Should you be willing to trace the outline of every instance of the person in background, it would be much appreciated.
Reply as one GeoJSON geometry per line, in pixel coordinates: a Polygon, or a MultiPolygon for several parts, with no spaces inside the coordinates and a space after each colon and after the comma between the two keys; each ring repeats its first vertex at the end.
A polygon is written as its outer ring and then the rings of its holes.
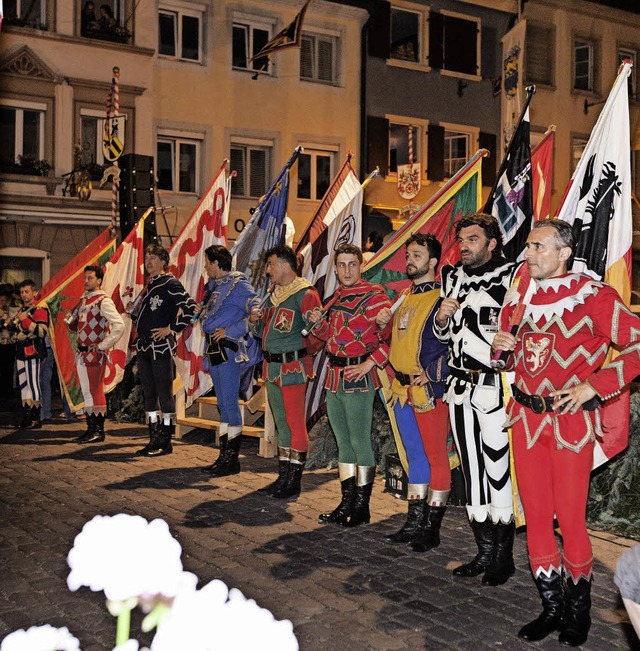
{"type": "Polygon", "coordinates": [[[13,399],[14,389],[16,351],[16,345],[12,337],[12,323],[19,312],[18,308],[12,305],[12,293],[5,286],[0,289],[0,404],[7,408],[11,408],[13,399]]]}
{"type": "Polygon", "coordinates": [[[383,245],[383,237],[381,233],[375,230],[370,232],[366,241],[363,248],[363,258],[364,262],[368,262],[383,245]]]}

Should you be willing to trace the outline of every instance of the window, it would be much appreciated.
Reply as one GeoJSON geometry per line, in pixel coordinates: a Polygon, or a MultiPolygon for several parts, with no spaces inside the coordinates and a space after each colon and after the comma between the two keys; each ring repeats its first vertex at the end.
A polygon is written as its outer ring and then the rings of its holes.
{"type": "Polygon", "coordinates": [[[105,164],[102,145],[104,130],[105,117],[104,112],[101,114],[97,111],[83,110],[81,111],[80,156],[80,165],[86,166],[92,164],[101,165],[105,164]]]}
{"type": "Polygon", "coordinates": [[[445,129],[444,136],[445,141],[444,156],[444,176],[450,178],[464,166],[470,157],[472,137],[472,133],[445,129]]]}
{"type": "Polygon", "coordinates": [[[35,28],[40,29],[46,25],[45,0],[4,0],[4,23],[35,28]]]}
{"type": "Polygon", "coordinates": [[[202,139],[191,137],[175,136],[171,134],[158,135],[157,148],[156,170],[158,181],[158,188],[163,190],[190,193],[198,193],[200,186],[200,163],[202,139]]]}
{"type": "Polygon", "coordinates": [[[329,151],[304,147],[304,153],[299,155],[297,171],[298,181],[298,190],[297,195],[299,199],[305,199],[320,200],[328,189],[334,176],[335,157],[337,150],[333,151],[329,151]]]}
{"type": "Polygon", "coordinates": [[[230,160],[231,170],[236,172],[236,176],[232,178],[232,184],[231,191],[233,196],[259,198],[268,190],[271,179],[272,143],[264,141],[252,140],[235,140],[231,142],[230,160]]]}
{"type": "Polygon", "coordinates": [[[161,7],[159,11],[159,55],[189,61],[198,62],[202,61],[202,35],[203,11],[186,10],[181,8],[161,7]]]}
{"type": "Polygon", "coordinates": [[[402,61],[414,62],[418,62],[422,60],[421,54],[422,15],[423,14],[394,7],[391,9],[390,46],[390,58],[402,61]]]}
{"type": "Polygon", "coordinates": [[[555,45],[555,33],[553,28],[544,27],[533,25],[527,22],[526,31],[526,77],[529,82],[551,86],[554,83],[553,72],[555,45]]]}
{"type": "Polygon", "coordinates": [[[322,83],[333,84],[337,83],[337,38],[329,35],[320,35],[304,34],[301,41],[300,62],[300,79],[322,83]]]}
{"type": "Polygon", "coordinates": [[[131,36],[128,27],[131,17],[127,12],[125,0],[77,0],[81,6],[80,13],[80,33],[83,37],[126,43],[131,36]]]}
{"type": "Polygon", "coordinates": [[[589,91],[593,91],[593,77],[594,55],[594,48],[593,43],[585,40],[574,40],[574,89],[589,91]]]}
{"type": "Polygon", "coordinates": [[[431,67],[458,74],[479,77],[480,73],[479,65],[480,59],[480,42],[481,24],[479,19],[446,12],[431,12],[429,19],[429,63],[431,67]]]}
{"type": "Polygon", "coordinates": [[[572,165],[571,169],[573,174],[575,171],[582,156],[588,142],[588,138],[583,136],[572,136],[572,142],[571,140],[572,150],[572,165]]]}
{"type": "Polygon", "coordinates": [[[232,67],[236,69],[256,71],[269,73],[269,59],[265,57],[251,60],[266,44],[271,37],[272,25],[249,18],[242,18],[238,17],[234,19],[232,38],[232,67]]]}
{"type": "Polygon", "coordinates": [[[29,103],[22,103],[4,102],[0,107],[0,142],[2,142],[2,164],[11,166],[19,160],[24,164],[25,161],[38,161],[44,159],[44,123],[46,106],[29,103]]]}
{"type": "Polygon", "coordinates": [[[422,145],[421,133],[422,129],[406,122],[402,123],[390,120],[389,125],[389,171],[396,174],[398,170],[398,165],[409,164],[409,127],[413,126],[412,134],[413,144],[413,162],[420,162],[421,158],[420,153],[422,145]]]}
{"type": "Polygon", "coordinates": [[[636,69],[637,53],[634,48],[619,48],[618,53],[618,66],[626,59],[630,59],[632,61],[633,65],[631,69],[631,73],[628,78],[628,91],[630,99],[636,99],[636,69]]]}

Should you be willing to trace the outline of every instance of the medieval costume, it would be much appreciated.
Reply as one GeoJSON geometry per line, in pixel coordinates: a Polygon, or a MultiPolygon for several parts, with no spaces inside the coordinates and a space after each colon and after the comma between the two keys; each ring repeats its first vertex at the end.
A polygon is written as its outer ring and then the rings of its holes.
{"type": "Polygon", "coordinates": [[[449,345],[449,373],[444,400],[449,404],[450,422],[465,481],[467,512],[478,548],[478,553],[472,561],[455,569],[454,575],[471,577],[484,573],[482,582],[489,585],[501,585],[515,572],[512,553],[515,531],[510,473],[508,433],[504,427],[505,415],[501,375],[490,366],[491,343],[498,329],[498,316],[506,293],[511,285],[517,265],[497,256],[477,268],[464,268],[460,262],[455,267],[447,266],[442,269],[442,298],[456,298],[461,307],[442,329],[434,323],[434,331],[439,340],[449,345]]]}
{"type": "Polygon", "coordinates": [[[325,382],[327,411],[330,424],[337,440],[339,476],[341,482],[342,500],[333,512],[320,515],[319,521],[351,526],[357,526],[370,521],[369,505],[376,464],[371,442],[371,424],[375,394],[381,383],[376,370],[371,370],[359,380],[350,380],[344,377],[344,368],[360,364],[370,358],[379,369],[387,365],[390,328],[380,329],[374,320],[380,310],[392,306],[382,286],[359,280],[355,285],[337,288],[327,319],[320,320],[313,329],[312,335],[325,342],[329,364],[325,382]]]}
{"type": "MultiPolygon", "coordinates": [[[[534,281],[536,290],[527,306],[518,333],[518,343],[511,359],[515,374],[514,395],[508,406],[508,423],[513,429],[513,451],[519,490],[527,522],[527,541],[531,568],[543,602],[544,612],[539,618],[522,629],[520,636],[529,640],[539,640],[560,626],[560,642],[575,647],[586,640],[590,624],[589,610],[593,563],[592,549],[586,527],[586,507],[595,440],[603,436],[599,411],[600,402],[618,395],[624,387],[640,373],[640,319],[628,310],[614,289],[583,274],[567,274],[534,281]],[[587,402],[575,413],[554,412],[550,392],[569,388],[586,381],[598,395],[587,402]],[[622,352],[613,362],[599,370],[611,342],[622,347],[622,352]],[[554,533],[554,513],[562,532],[563,550],[561,555],[554,533]]],[[[516,297],[503,308],[500,318],[504,331],[517,301],[516,297]]]]}
{"type": "Polygon", "coordinates": [[[307,280],[298,277],[286,286],[277,285],[269,298],[260,320],[252,325],[252,331],[261,338],[264,352],[263,378],[265,379],[268,399],[278,433],[279,476],[275,482],[261,490],[277,498],[296,497],[300,492],[302,474],[308,447],[308,434],[306,426],[305,393],[307,380],[314,376],[311,343],[302,333],[311,311],[322,305],[318,293],[307,280]]]}
{"type": "Polygon", "coordinates": [[[84,410],[86,414],[87,431],[75,440],[79,443],[87,443],[103,441],[105,437],[104,424],[106,413],[106,399],[104,391],[104,378],[108,360],[108,351],[120,338],[124,331],[124,323],[111,298],[102,290],[85,292],[77,308],[73,310],[67,323],[70,331],[77,333],[77,343],[75,356],[76,366],[84,401],[84,410]],[[97,350],[91,349],[92,345],[97,345],[97,350]]]}
{"type": "Polygon", "coordinates": [[[448,406],[442,400],[445,389],[445,380],[448,374],[447,347],[435,338],[433,330],[435,315],[441,302],[439,283],[429,281],[412,285],[410,291],[394,315],[390,357],[390,366],[393,372],[390,404],[393,408],[407,459],[408,471],[408,519],[399,531],[386,537],[389,542],[398,543],[411,542],[412,549],[423,552],[440,545],[439,532],[450,489],[451,475],[447,447],[449,428],[448,406]],[[421,377],[424,373],[426,384],[411,385],[412,379],[421,377]]]}

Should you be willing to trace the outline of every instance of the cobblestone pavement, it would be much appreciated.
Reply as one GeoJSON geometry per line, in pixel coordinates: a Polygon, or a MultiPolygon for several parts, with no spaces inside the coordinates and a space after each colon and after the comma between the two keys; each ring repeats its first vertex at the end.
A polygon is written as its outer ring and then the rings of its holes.
{"type": "MultiPolygon", "coordinates": [[[[555,637],[531,645],[518,641],[516,630],[539,613],[539,602],[527,565],[524,533],[517,536],[515,547],[517,573],[504,587],[483,587],[478,579],[454,579],[450,569],[474,556],[475,548],[463,508],[450,507],[443,522],[441,547],[421,555],[384,542],[383,536],[401,526],[406,504],[383,492],[383,478],[378,476],[372,495],[372,524],[352,529],[317,524],[318,513],[336,506],[339,488],[336,470],[307,471],[303,478],[303,492],[297,501],[276,501],[255,491],[273,479],[276,462],[258,457],[256,440],[246,441],[241,458],[243,473],[215,481],[200,472],[200,467],[216,457],[200,431],[174,443],[174,454],[150,460],[132,455],[146,440],[145,427],[109,424],[106,442],[83,447],[71,441],[84,428],[81,422],[56,421],[40,430],[21,432],[9,428],[10,414],[0,414],[0,640],[11,630],[36,624],[66,625],[79,638],[85,651],[112,649],[116,622],[107,614],[102,593],[92,593],[86,588],[71,593],[66,587],[66,556],[83,524],[97,514],[129,513],[166,520],[182,547],[184,568],[197,574],[202,584],[218,577],[272,611],[277,619],[291,619],[302,650],[363,650],[474,649],[561,649],[555,637]]],[[[591,633],[585,649],[636,649],[633,634],[611,576],[616,558],[631,542],[598,535],[591,633]]],[[[138,633],[140,616],[135,614],[131,634],[147,644],[150,638],[138,633]]]]}

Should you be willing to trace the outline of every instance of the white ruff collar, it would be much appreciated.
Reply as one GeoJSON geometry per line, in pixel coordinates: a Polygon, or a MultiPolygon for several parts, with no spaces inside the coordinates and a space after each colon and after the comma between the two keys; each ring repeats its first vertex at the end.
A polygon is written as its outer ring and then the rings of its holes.
{"type": "Polygon", "coordinates": [[[589,280],[575,289],[571,295],[562,289],[570,289],[572,283],[580,278],[580,274],[569,274],[563,276],[540,280],[532,280],[537,288],[532,300],[526,308],[524,317],[530,317],[534,323],[543,318],[548,321],[554,317],[561,318],[565,311],[572,312],[578,305],[583,305],[588,297],[597,293],[600,285],[599,281],[589,280]],[[542,303],[536,302],[536,296],[541,298],[546,302],[542,303]],[[541,293],[546,293],[542,298],[541,293]],[[554,294],[557,295],[554,301],[554,294]]]}

